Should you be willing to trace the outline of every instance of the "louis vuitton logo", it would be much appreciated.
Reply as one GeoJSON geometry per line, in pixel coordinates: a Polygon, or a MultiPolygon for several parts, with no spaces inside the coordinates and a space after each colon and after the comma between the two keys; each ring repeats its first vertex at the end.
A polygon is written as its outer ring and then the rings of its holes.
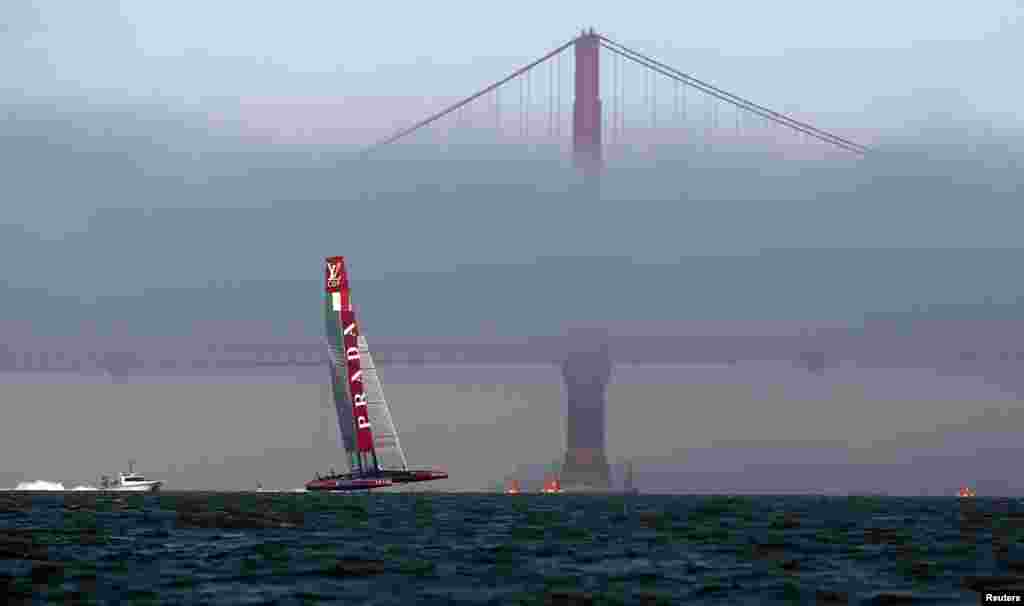
{"type": "Polygon", "coordinates": [[[328,277],[327,284],[329,288],[334,288],[338,287],[340,283],[341,263],[337,263],[331,264],[330,262],[327,266],[328,272],[328,277]]]}

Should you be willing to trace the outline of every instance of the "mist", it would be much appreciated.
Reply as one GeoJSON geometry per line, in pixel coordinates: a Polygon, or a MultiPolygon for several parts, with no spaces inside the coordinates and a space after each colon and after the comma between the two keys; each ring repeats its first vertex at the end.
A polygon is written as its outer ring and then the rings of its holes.
{"type": "Polygon", "coordinates": [[[1023,218],[1015,195],[1022,178],[1016,167],[1024,139],[1012,130],[935,118],[877,144],[870,155],[786,160],[769,150],[733,150],[729,143],[707,150],[684,144],[637,150],[628,162],[610,163],[599,193],[581,183],[558,148],[467,144],[440,150],[416,143],[361,160],[351,148],[257,144],[192,127],[190,113],[160,115],[156,108],[71,114],[23,106],[7,114],[10,136],[0,141],[9,177],[0,251],[9,261],[4,271],[7,319],[76,328],[51,310],[67,299],[85,304],[77,320],[106,322],[115,317],[135,331],[152,330],[132,298],[147,295],[151,311],[169,305],[164,322],[181,332],[190,321],[261,318],[268,324],[298,322],[317,327],[317,272],[322,257],[340,252],[348,256],[367,320],[391,336],[413,331],[430,315],[435,333],[479,331],[481,322],[509,323],[509,334],[544,325],[544,335],[582,310],[602,322],[684,314],[686,319],[852,319],[865,312],[908,310],[915,304],[980,303],[987,296],[1005,300],[1024,294],[1006,277],[1020,260],[1015,225],[1023,218]],[[608,282],[630,291],[629,306],[602,300],[608,282]],[[402,302],[429,290],[432,296],[403,311],[402,302]]]}
{"type": "MultiPolygon", "coordinates": [[[[1024,320],[1017,274],[1024,256],[1019,238],[1023,137],[1017,79],[993,77],[993,67],[1020,53],[1019,5],[915,9],[868,3],[827,22],[861,23],[830,34],[771,12],[743,19],[711,5],[665,19],[647,19],[626,8],[559,5],[540,23],[510,9],[498,31],[481,9],[462,7],[459,31],[436,23],[437,4],[399,24],[375,6],[296,10],[225,3],[154,8],[104,1],[76,7],[41,0],[3,7],[0,51],[8,71],[0,90],[0,342],[8,353],[34,349],[42,336],[87,344],[104,335],[171,336],[223,343],[239,333],[306,342],[322,334],[321,265],[324,256],[346,255],[365,333],[382,339],[559,335],[578,323],[627,334],[639,327],[659,335],[676,325],[743,327],[912,317],[967,322],[1024,320]],[[571,95],[548,107],[530,96],[522,115],[519,83],[502,93],[501,119],[483,105],[364,157],[367,146],[506,75],[577,33],[584,13],[602,33],[706,80],[872,148],[864,157],[830,149],[688,97],[685,114],[647,115],[635,73],[622,130],[609,131],[600,186],[583,181],[570,164],[571,95]]],[[[884,481],[894,491],[916,477],[940,492],[953,456],[959,477],[983,479],[1000,490],[1024,490],[1000,480],[998,428],[1017,424],[1016,401],[982,377],[888,369],[829,369],[822,377],[783,368],[744,370],[725,380],[718,370],[668,371],[609,389],[609,457],[635,457],[654,479],[659,464],[691,475],[650,485],[728,488],[708,460],[778,462],[759,476],[777,488],[796,476],[789,452],[852,466],[846,475],[820,471],[852,491],[864,477],[883,477],[873,466],[914,458],[924,467],[892,469],[884,481]],[[963,452],[990,441],[989,459],[967,464],[963,452]],[[643,400],[646,413],[627,416],[618,405],[643,400]]],[[[240,485],[292,488],[327,461],[339,461],[330,413],[317,386],[227,386],[21,385],[7,376],[0,397],[16,422],[0,428],[0,459],[27,463],[0,473],[0,487],[38,480],[79,486],[135,455],[146,473],[166,476],[169,486],[218,487],[226,473],[240,485]],[[156,420],[174,429],[161,438],[122,430],[156,420]],[[180,442],[198,418],[206,420],[186,455],[180,442]]],[[[545,465],[564,454],[564,403],[556,371],[537,385],[510,369],[440,380],[383,370],[407,450],[416,460],[448,466],[456,489],[482,488],[522,465],[545,465]]],[[[564,77],[553,70],[532,81],[535,88],[564,77]]],[[[753,476],[734,482],[754,489],[753,476]]]]}

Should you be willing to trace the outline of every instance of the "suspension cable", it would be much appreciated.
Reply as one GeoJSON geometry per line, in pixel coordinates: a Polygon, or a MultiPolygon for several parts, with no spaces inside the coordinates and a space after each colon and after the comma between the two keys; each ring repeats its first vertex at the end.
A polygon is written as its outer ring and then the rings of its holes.
{"type": "Polygon", "coordinates": [[[856,153],[864,154],[871,150],[867,147],[769,109],[709,84],[603,37],[599,37],[606,48],[651,70],[659,73],[721,100],[815,138],[856,153]]]}
{"type": "Polygon", "coordinates": [[[548,63],[548,84],[547,88],[548,98],[547,108],[548,112],[548,135],[549,139],[554,136],[554,110],[553,106],[554,102],[554,63],[548,63]]]}
{"type": "Polygon", "coordinates": [[[366,148],[361,152],[364,156],[381,147],[392,143],[447,115],[461,107],[494,90],[564,51],[575,43],[578,38],[574,38],[536,60],[515,71],[508,76],[490,85],[476,93],[410,126],[400,130],[394,134],[366,148]]]}
{"type": "Polygon", "coordinates": [[[557,61],[556,89],[557,93],[556,107],[556,126],[555,133],[556,137],[561,137],[562,130],[562,109],[563,101],[562,97],[563,77],[563,55],[559,54],[557,61]]]}

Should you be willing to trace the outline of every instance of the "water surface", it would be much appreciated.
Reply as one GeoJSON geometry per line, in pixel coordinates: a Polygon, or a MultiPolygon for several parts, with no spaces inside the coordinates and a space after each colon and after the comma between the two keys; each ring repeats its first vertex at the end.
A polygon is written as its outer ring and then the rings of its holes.
{"type": "Polygon", "coordinates": [[[214,493],[167,493],[155,495],[0,493],[0,590],[25,603],[254,604],[758,604],[874,603],[977,604],[977,588],[1024,585],[1024,505],[1008,500],[935,497],[699,496],[636,496],[385,493],[361,495],[214,493]]]}

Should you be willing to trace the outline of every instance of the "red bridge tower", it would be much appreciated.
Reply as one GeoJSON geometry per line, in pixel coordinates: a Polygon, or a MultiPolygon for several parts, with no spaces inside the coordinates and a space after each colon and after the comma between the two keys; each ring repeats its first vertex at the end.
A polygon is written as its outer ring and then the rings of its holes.
{"type": "Polygon", "coordinates": [[[591,177],[599,175],[602,168],[602,145],[601,136],[602,124],[601,101],[599,95],[599,75],[600,39],[592,28],[580,35],[574,43],[575,55],[575,82],[573,120],[573,155],[576,166],[581,169],[586,176],[591,177]]]}

